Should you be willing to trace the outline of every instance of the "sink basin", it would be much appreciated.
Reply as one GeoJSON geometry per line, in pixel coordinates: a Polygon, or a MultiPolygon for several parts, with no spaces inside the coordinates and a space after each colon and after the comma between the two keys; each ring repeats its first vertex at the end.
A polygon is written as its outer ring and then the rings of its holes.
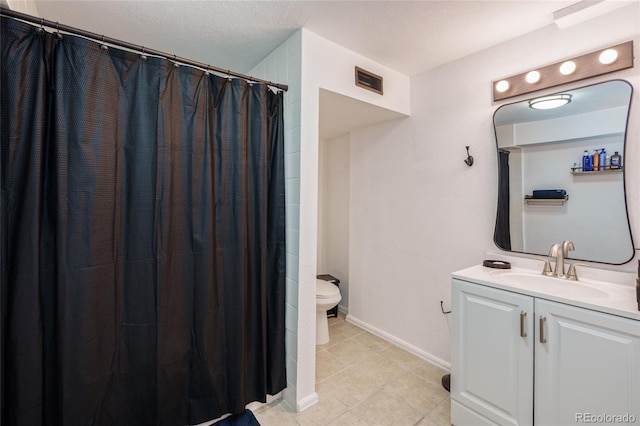
{"type": "Polygon", "coordinates": [[[640,321],[640,312],[636,301],[635,274],[630,272],[621,272],[582,267],[578,270],[579,280],[574,281],[542,275],[543,264],[537,262],[513,258],[511,269],[494,269],[481,264],[453,273],[453,278],[463,281],[480,284],[500,290],[504,290],[553,302],[561,303],[611,314],[640,321]]]}
{"type": "Polygon", "coordinates": [[[611,297],[610,292],[601,289],[585,281],[573,281],[537,274],[518,272],[498,272],[490,275],[502,282],[516,287],[527,288],[532,290],[555,295],[559,297],[582,299],[598,299],[611,297]]]}

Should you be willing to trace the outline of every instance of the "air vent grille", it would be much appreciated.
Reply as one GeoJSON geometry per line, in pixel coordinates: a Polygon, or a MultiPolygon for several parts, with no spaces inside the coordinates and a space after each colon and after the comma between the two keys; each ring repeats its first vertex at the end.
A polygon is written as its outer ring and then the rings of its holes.
{"type": "Polygon", "coordinates": [[[383,94],[383,77],[377,75],[356,66],[355,69],[355,85],[371,91],[372,91],[381,95],[383,94]]]}

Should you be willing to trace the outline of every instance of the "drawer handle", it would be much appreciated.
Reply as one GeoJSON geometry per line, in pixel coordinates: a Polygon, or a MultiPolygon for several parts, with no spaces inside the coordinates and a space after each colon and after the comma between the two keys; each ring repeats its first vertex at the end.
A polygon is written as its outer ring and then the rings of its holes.
{"type": "Polygon", "coordinates": [[[540,343],[544,343],[543,344],[547,343],[547,340],[545,336],[544,335],[544,331],[545,327],[546,317],[542,316],[541,315],[539,320],[540,326],[539,325],[540,332],[540,343]]]}
{"type": "Polygon", "coordinates": [[[525,328],[525,325],[527,313],[525,311],[521,311],[520,316],[520,336],[526,339],[527,335],[525,328]]]}

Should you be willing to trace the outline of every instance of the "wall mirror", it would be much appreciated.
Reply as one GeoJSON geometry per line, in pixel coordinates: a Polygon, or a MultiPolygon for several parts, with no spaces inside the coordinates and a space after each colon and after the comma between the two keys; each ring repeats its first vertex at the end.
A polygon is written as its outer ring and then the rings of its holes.
{"type": "Polygon", "coordinates": [[[494,239],[499,248],[508,251],[547,256],[551,245],[566,240],[574,241],[575,251],[568,253],[571,259],[612,264],[624,264],[634,257],[634,248],[627,211],[624,180],[626,132],[633,86],[622,80],[613,80],[597,84],[559,92],[566,103],[560,107],[545,109],[533,108],[542,97],[500,106],[493,115],[498,152],[499,174],[498,208],[494,239]],[[605,163],[592,170],[582,165],[585,149],[589,156],[597,155],[605,163]],[[598,155],[605,149],[604,156],[598,155]]]}

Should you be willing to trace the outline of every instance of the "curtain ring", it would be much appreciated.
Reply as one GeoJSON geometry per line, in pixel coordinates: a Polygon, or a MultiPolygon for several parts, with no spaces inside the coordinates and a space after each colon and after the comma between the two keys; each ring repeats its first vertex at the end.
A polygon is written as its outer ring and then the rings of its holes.
{"type": "Polygon", "coordinates": [[[145,48],[146,47],[142,46],[142,55],[141,53],[140,58],[142,61],[146,61],[147,60],[147,56],[145,54],[145,48]]]}
{"type": "Polygon", "coordinates": [[[210,75],[210,64],[207,64],[207,67],[205,73],[207,76],[210,75]]]}
{"type": "Polygon", "coordinates": [[[174,55],[174,59],[173,57],[174,65],[174,67],[177,68],[179,67],[179,63],[178,65],[177,60],[175,53],[174,55]]]}
{"type": "Polygon", "coordinates": [[[45,31],[43,27],[44,22],[44,18],[41,18],[41,23],[39,28],[36,28],[36,32],[39,36],[40,35],[44,34],[45,31]]]}
{"type": "Polygon", "coordinates": [[[60,23],[56,22],[56,30],[55,37],[59,40],[61,40],[63,37],[60,32],[59,28],[59,24],[60,23]]]}
{"type": "Polygon", "coordinates": [[[105,45],[105,37],[106,36],[102,35],[102,43],[100,47],[100,49],[104,51],[108,51],[108,46],[105,45]]]}

